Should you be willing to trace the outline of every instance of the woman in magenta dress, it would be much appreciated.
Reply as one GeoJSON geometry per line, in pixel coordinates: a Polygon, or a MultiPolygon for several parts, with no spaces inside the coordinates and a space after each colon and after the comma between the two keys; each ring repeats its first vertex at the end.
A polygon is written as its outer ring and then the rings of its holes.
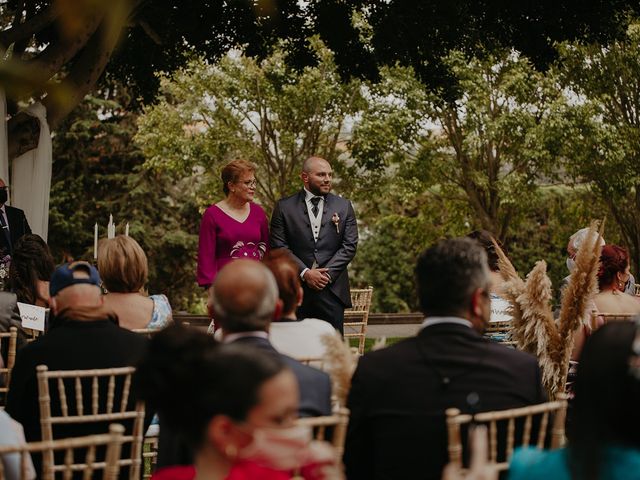
{"type": "Polygon", "coordinates": [[[256,188],[255,165],[245,160],[233,160],[222,169],[221,176],[225,198],[219,202],[210,206],[203,215],[200,228],[197,271],[197,283],[208,290],[214,282],[218,271],[226,264],[234,259],[242,258],[260,261],[268,248],[268,221],[264,210],[253,202],[256,188]]]}

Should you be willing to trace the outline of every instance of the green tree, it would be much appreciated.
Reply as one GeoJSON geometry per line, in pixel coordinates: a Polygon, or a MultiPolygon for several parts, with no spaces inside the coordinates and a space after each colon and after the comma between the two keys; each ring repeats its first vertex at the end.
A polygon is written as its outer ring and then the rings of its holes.
{"type": "Polygon", "coordinates": [[[132,140],[136,127],[137,114],[127,109],[128,98],[126,90],[116,84],[110,89],[101,92],[101,96],[88,96],[63,123],[54,138],[54,156],[50,217],[49,244],[57,260],[62,261],[72,258],[92,260],[94,223],[99,222],[101,238],[106,237],[106,224],[111,213],[118,223],[116,233],[124,233],[124,222],[130,222],[130,235],[140,243],[148,256],[150,272],[148,289],[152,293],[166,293],[175,309],[189,309],[200,299],[195,284],[195,257],[199,217],[194,192],[197,179],[184,178],[177,181],[166,174],[150,171],[142,168],[144,159],[132,140]]]}
{"type": "Polygon", "coordinates": [[[635,263],[635,270],[640,272],[640,22],[629,27],[626,39],[604,45],[596,44],[565,43],[560,46],[561,57],[558,63],[558,68],[570,95],[576,99],[566,112],[564,132],[566,168],[576,181],[589,183],[595,195],[606,205],[620,229],[624,242],[629,248],[635,263]]]}
{"type": "Polygon", "coordinates": [[[276,49],[272,55],[262,61],[239,54],[230,54],[213,66],[198,57],[171,76],[161,75],[161,92],[156,104],[146,108],[139,121],[139,130],[135,138],[147,160],[147,165],[161,171],[182,175],[189,174],[195,170],[208,176],[210,186],[217,185],[217,175],[209,175],[232,158],[246,158],[257,164],[258,194],[268,211],[279,198],[291,192],[298,184],[296,180],[303,158],[318,154],[333,163],[342,154],[348,133],[348,121],[366,105],[361,94],[361,84],[357,81],[341,82],[331,53],[318,39],[310,39],[318,62],[298,72],[287,65],[284,44],[276,49]]]}
{"type": "Polygon", "coordinates": [[[489,230],[501,239],[506,238],[513,221],[525,211],[528,200],[536,191],[540,182],[550,177],[558,149],[557,119],[565,102],[561,91],[552,79],[535,71],[527,59],[513,52],[469,61],[459,52],[453,52],[444,59],[459,86],[457,98],[450,102],[442,95],[427,93],[409,69],[398,68],[387,70],[379,87],[389,86],[374,94],[395,99],[385,103],[397,113],[381,115],[379,109],[372,109],[354,129],[353,155],[358,159],[354,168],[360,167],[393,175],[398,163],[413,162],[420,168],[413,169],[417,180],[435,196],[447,201],[452,208],[468,213],[471,225],[489,230]]]}

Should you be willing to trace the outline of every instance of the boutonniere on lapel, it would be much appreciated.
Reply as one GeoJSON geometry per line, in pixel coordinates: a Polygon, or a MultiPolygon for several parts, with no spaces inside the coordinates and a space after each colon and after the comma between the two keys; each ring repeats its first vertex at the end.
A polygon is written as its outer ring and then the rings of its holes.
{"type": "Polygon", "coordinates": [[[339,225],[340,218],[337,212],[336,212],[332,215],[331,220],[335,226],[336,230],[337,233],[340,234],[339,225]]]}

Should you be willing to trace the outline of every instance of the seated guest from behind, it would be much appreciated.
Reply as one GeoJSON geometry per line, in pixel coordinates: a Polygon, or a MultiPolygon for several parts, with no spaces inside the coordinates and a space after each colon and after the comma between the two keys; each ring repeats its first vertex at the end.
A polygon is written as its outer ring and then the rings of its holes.
{"type": "Polygon", "coordinates": [[[11,291],[16,294],[18,302],[45,307],[49,307],[49,281],[55,269],[55,263],[48,246],[40,236],[33,234],[26,234],[16,242],[9,272],[11,291]]]}
{"type": "MultiPolygon", "coordinates": [[[[299,416],[303,417],[331,415],[331,381],[327,374],[281,354],[271,345],[268,335],[269,327],[272,320],[280,317],[281,308],[278,296],[277,284],[269,269],[259,262],[249,260],[239,259],[224,266],[217,274],[211,298],[214,315],[221,328],[223,343],[236,345],[249,351],[257,350],[280,359],[293,373],[297,381],[300,393],[299,416]]],[[[192,463],[192,453],[185,449],[179,438],[174,432],[162,425],[161,419],[158,464],[162,466],[192,463]]]]}
{"type": "Polygon", "coordinates": [[[512,318],[508,311],[509,305],[508,301],[504,298],[504,292],[505,280],[500,271],[498,266],[499,260],[493,241],[494,238],[492,234],[485,230],[478,230],[470,233],[466,237],[476,240],[485,251],[487,258],[490,274],[490,283],[491,311],[490,322],[503,321],[510,321],[512,318]]]}
{"type": "MultiPolygon", "coordinates": [[[[9,331],[10,327],[15,326],[18,330],[18,349],[22,346],[30,335],[30,330],[22,329],[22,324],[16,302],[20,302],[43,307],[49,307],[49,281],[55,269],[55,265],[47,244],[38,235],[26,234],[16,241],[14,246],[13,255],[9,270],[9,283],[11,292],[0,292],[0,331],[9,331]]],[[[0,351],[2,355],[2,361],[7,362],[8,339],[3,339],[0,346],[0,351]]]]}
{"type": "Polygon", "coordinates": [[[638,407],[640,400],[640,332],[636,324],[629,322],[612,322],[600,328],[588,338],[582,351],[575,387],[572,420],[568,431],[569,441],[567,448],[544,452],[533,448],[518,449],[511,460],[509,480],[561,480],[584,479],[628,480],[640,478],[640,411],[638,407]]]}
{"type": "MultiPolygon", "coordinates": [[[[36,441],[41,439],[40,415],[36,371],[37,365],[46,365],[51,370],[80,370],[134,366],[143,355],[147,344],[147,339],[143,336],[118,327],[114,314],[105,309],[97,270],[87,262],[75,262],[58,267],[52,276],[50,285],[51,309],[57,320],[49,332],[18,351],[14,368],[12,372],[6,410],[14,419],[23,425],[26,441],[36,441]]],[[[97,431],[88,431],[84,425],[63,425],[65,437],[85,435],[97,431]]],[[[52,396],[52,411],[60,411],[57,398],[52,396]]],[[[91,398],[90,391],[85,395],[91,398]]],[[[54,437],[58,430],[54,428],[54,437]]]]}
{"type": "MultiPolygon", "coordinates": [[[[194,453],[192,465],[162,468],[153,475],[154,480],[220,479],[233,480],[255,479],[272,480],[285,480],[292,477],[286,471],[304,466],[299,460],[307,457],[305,473],[316,474],[305,478],[340,478],[322,476],[318,470],[323,467],[315,449],[309,445],[310,431],[295,426],[298,408],[298,391],[296,378],[280,357],[258,349],[246,348],[242,345],[220,345],[209,335],[174,325],[153,337],[150,343],[149,354],[138,367],[134,384],[149,407],[159,411],[162,429],[169,428],[183,439],[194,453]]],[[[321,459],[331,462],[331,456],[326,455],[321,459]]]]}
{"type": "Polygon", "coordinates": [[[276,279],[280,300],[282,304],[282,313],[279,319],[272,322],[269,331],[269,338],[273,346],[281,353],[296,358],[322,358],[325,354],[325,347],[322,341],[324,335],[336,335],[336,330],[326,321],[312,318],[302,319],[296,319],[296,308],[302,304],[303,290],[300,283],[299,269],[287,249],[277,249],[269,252],[263,262],[269,269],[276,279]]]}
{"type": "Polygon", "coordinates": [[[162,328],[172,321],[172,311],[167,297],[163,294],[147,296],[142,292],[148,278],[148,264],[146,255],[138,243],[131,237],[119,235],[111,239],[104,240],[99,244],[98,253],[98,268],[108,294],[104,298],[105,306],[117,314],[121,327],[129,329],[157,329],[162,328]]]}
{"type": "Polygon", "coordinates": [[[607,245],[603,247],[600,259],[600,267],[598,273],[598,281],[599,293],[595,295],[594,301],[596,309],[601,313],[640,313],[640,302],[636,297],[624,294],[624,290],[630,275],[629,255],[625,249],[616,245],[607,245]]]}
{"type": "Polygon", "coordinates": [[[498,410],[540,403],[546,400],[536,359],[530,355],[484,339],[482,333],[490,320],[490,276],[485,252],[473,239],[455,238],[439,242],[421,255],[415,269],[419,302],[426,318],[418,335],[383,349],[366,354],[360,359],[354,375],[347,405],[351,411],[344,456],[347,478],[351,480],[372,480],[414,478],[425,480],[440,480],[443,467],[448,461],[445,410],[454,407],[464,412],[498,410]]]}
{"type": "MultiPolygon", "coordinates": [[[[18,454],[5,454],[0,456],[0,463],[3,468],[4,476],[5,480],[32,480],[36,478],[34,469],[30,455],[26,455],[25,460],[26,474],[23,478],[21,474],[21,456],[18,454]]],[[[13,420],[6,412],[0,409],[0,447],[23,445],[25,441],[23,429],[21,425],[13,420]]]]}

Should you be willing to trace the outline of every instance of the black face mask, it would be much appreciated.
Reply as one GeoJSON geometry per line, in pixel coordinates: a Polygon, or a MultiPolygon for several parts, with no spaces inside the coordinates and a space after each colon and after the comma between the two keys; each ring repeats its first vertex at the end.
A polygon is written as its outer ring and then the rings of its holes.
{"type": "Polygon", "coordinates": [[[8,193],[6,189],[0,189],[0,204],[3,204],[7,202],[8,198],[8,193]]]}

